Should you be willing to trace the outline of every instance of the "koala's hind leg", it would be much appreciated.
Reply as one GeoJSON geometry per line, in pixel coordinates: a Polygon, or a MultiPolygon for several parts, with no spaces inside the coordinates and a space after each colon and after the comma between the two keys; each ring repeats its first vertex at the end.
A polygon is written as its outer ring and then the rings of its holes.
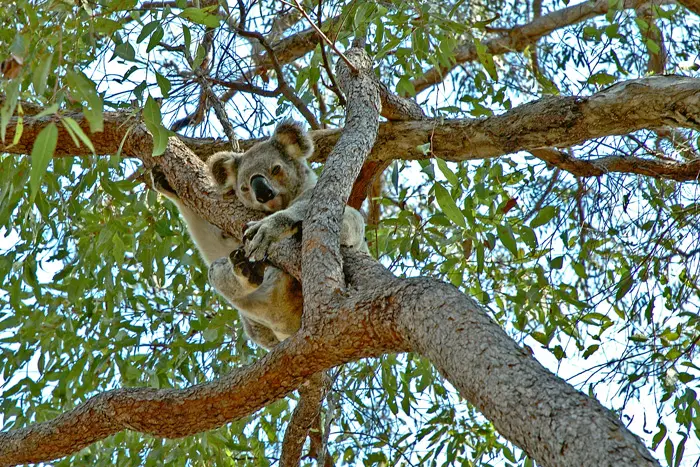
{"type": "Polygon", "coordinates": [[[245,334],[254,342],[265,349],[270,350],[280,342],[271,329],[261,324],[255,322],[242,315],[240,317],[245,334]]]}
{"type": "Polygon", "coordinates": [[[209,283],[234,306],[238,309],[240,318],[246,335],[257,344],[269,350],[280,342],[274,331],[265,325],[252,320],[246,315],[250,314],[251,309],[260,309],[265,311],[274,310],[276,304],[269,302],[269,293],[260,289],[268,289],[271,284],[261,287],[264,281],[266,266],[265,262],[249,262],[244,254],[241,248],[235,250],[227,257],[221,258],[213,262],[209,269],[209,283]]]}
{"type": "Polygon", "coordinates": [[[355,209],[347,205],[345,208],[341,230],[340,241],[342,246],[345,246],[369,253],[369,251],[365,241],[365,224],[364,219],[361,213],[355,209]]]}
{"type": "Polygon", "coordinates": [[[266,265],[264,262],[252,262],[248,261],[242,249],[239,248],[230,253],[229,257],[220,258],[212,263],[209,269],[209,279],[210,283],[217,291],[231,302],[235,306],[240,306],[240,301],[253,292],[262,284],[266,265]]]}

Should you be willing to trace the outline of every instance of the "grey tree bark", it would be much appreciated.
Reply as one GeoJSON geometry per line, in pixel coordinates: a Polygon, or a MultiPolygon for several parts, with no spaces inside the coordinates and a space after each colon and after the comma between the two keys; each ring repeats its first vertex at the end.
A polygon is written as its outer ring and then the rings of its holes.
{"type": "MultiPolygon", "coordinates": [[[[429,278],[399,279],[367,255],[341,250],[337,239],[340,216],[353,181],[376,138],[380,90],[371,73],[371,63],[361,50],[347,55],[355,62],[358,74],[341,71],[349,104],[348,121],[335,153],[330,156],[313,199],[318,200],[308,212],[302,245],[291,237],[273,246],[268,255],[274,263],[302,280],[305,293],[305,314],[302,329],[255,363],[210,382],[183,389],[124,388],[103,393],[52,420],[0,434],[0,466],[45,461],[65,456],[120,430],[128,429],[163,437],[179,437],[211,429],[251,413],[294,390],[314,374],[344,363],[389,352],[415,351],[429,359],[460,394],[493,422],[499,432],[543,466],[658,465],[638,438],[597,401],[575,390],[518,347],[478,304],[451,286],[429,278]]],[[[158,164],[170,183],[190,208],[238,239],[246,222],[261,214],[245,210],[237,201],[223,200],[214,194],[201,160],[180,140],[172,137],[163,156],[153,159],[148,138],[132,138],[127,150],[149,167],[158,164]]],[[[547,142],[585,138],[603,130],[598,124],[587,128],[577,126],[580,121],[613,121],[617,116],[599,110],[616,108],[608,99],[624,102],[626,97],[639,98],[638,88],[616,87],[603,92],[597,100],[557,100],[567,111],[547,114],[548,101],[518,111],[501,123],[512,131],[548,132],[547,142]],[[540,112],[541,127],[521,128],[535,112],[540,112]],[[562,117],[571,124],[568,132],[556,131],[562,117]],[[592,116],[588,111],[591,105],[599,112],[592,116]]],[[[642,126],[659,120],[697,127],[699,94],[696,80],[680,80],[676,105],[671,112],[661,101],[644,115],[634,115],[642,126]]],[[[459,124],[467,130],[493,134],[477,128],[484,122],[459,124]]],[[[513,145],[502,147],[481,139],[495,151],[512,150],[513,145]]],[[[622,131],[623,124],[633,124],[631,117],[607,131],[622,131]]],[[[515,144],[531,144],[523,133],[515,144]]],[[[463,140],[457,144],[470,145],[475,141],[463,140]]]]}

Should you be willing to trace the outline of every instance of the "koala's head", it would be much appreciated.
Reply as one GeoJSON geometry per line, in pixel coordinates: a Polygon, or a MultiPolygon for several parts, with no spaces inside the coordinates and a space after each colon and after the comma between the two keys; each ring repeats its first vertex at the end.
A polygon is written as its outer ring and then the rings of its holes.
{"type": "Polygon", "coordinates": [[[218,153],[210,157],[208,165],[214,181],[224,190],[234,190],[239,200],[247,207],[258,211],[273,212],[284,209],[304,191],[315,184],[315,175],[305,160],[313,153],[313,143],[310,137],[300,124],[291,120],[285,120],[277,126],[272,136],[267,140],[257,144],[242,154],[227,152],[218,153]]]}

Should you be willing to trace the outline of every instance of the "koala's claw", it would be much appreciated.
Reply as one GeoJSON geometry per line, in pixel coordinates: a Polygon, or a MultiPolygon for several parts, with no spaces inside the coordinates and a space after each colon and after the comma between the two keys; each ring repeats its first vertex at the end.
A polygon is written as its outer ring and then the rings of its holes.
{"type": "Polygon", "coordinates": [[[249,260],[242,248],[238,248],[230,253],[229,258],[235,273],[246,278],[251,284],[258,286],[262,284],[266,265],[261,261],[257,262],[249,260]]]}
{"type": "Polygon", "coordinates": [[[151,177],[153,185],[153,188],[162,193],[166,193],[168,194],[175,195],[175,191],[169,183],[165,175],[159,167],[157,165],[151,169],[151,177]]]}
{"type": "Polygon", "coordinates": [[[247,256],[252,260],[257,261],[261,261],[266,258],[268,249],[275,239],[272,231],[273,229],[269,222],[265,222],[265,219],[259,221],[255,221],[248,223],[244,236],[245,242],[244,248],[247,256]]]}

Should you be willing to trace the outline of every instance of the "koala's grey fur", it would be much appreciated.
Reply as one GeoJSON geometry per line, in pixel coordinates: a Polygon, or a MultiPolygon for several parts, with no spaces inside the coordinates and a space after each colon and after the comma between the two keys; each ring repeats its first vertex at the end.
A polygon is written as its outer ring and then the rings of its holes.
{"type": "MultiPolygon", "coordinates": [[[[212,177],[223,191],[233,190],[238,198],[246,207],[271,214],[261,220],[250,223],[246,231],[244,250],[234,239],[223,236],[221,230],[201,218],[184,205],[162,177],[154,176],[154,186],[177,205],[199,250],[209,266],[209,280],[213,287],[239,310],[245,332],[255,342],[268,350],[300,328],[303,301],[300,282],[264,261],[270,244],[297,231],[306,213],[311,191],[317,178],[305,160],[313,153],[313,142],[300,124],[288,120],[280,123],[271,138],[254,146],[243,154],[224,152],[211,156],[208,163],[212,177]]],[[[364,221],[361,214],[351,207],[346,207],[341,234],[341,244],[367,252],[364,236],[364,221]]]]}

